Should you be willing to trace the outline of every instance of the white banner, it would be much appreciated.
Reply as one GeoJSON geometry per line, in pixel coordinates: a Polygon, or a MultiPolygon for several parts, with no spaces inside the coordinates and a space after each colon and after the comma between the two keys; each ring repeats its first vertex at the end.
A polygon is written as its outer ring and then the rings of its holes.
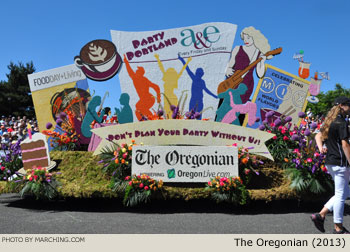
{"type": "Polygon", "coordinates": [[[86,77],[82,71],[74,64],[69,65],[40,72],[28,75],[28,78],[31,92],[37,91],[43,89],[49,88],[60,85],[86,79],[86,77]]]}
{"type": "Polygon", "coordinates": [[[143,143],[146,145],[192,145],[215,146],[226,146],[235,144],[239,147],[253,147],[252,152],[273,160],[273,159],[266,146],[265,142],[274,136],[274,134],[262,131],[224,123],[216,122],[192,120],[153,120],[143,122],[120,124],[92,129],[93,134],[101,138],[101,142],[95,150],[94,155],[100,154],[103,148],[114,145],[108,140],[121,144],[124,143],[131,143],[132,140],[135,140],[137,144],[143,143]]]}
{"type": "Polygon", "coordinates": [[[224,177],[234,177],[238,176],[238,150],[236,147],[220,146],[134,146],[132,158],[132,174],[140,175],[145,174],[155,179],[160,179],[166,182],[208,182],[212,178],[217,176],[224,177]]]}
{"type": "Polygon", "coordinates": [[[218,85],[225,77],[225,68],[230,56],[237,28],[234,24],[217,22],[166,30],[138,32],[111,31],[112,40],[121,56],[124,62],[119,75],[122,93],[127,93],[130,97],[130,105],[134,113],[134,120],[140,119],[141,115],[147,116],[158,108],[158,101],[164,108],[167,114],[171,118],[170,104],[175,105],[184,102],[184,111],[194,110],[199,112],[205,110],[202,117],[214,120],[216,110],[218,106],[217,89],[218,85]]]}

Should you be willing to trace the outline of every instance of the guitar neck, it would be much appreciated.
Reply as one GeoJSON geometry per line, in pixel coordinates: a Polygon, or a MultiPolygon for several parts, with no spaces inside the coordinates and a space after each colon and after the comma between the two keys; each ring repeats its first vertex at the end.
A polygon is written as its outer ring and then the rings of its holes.
{"type": "MultiPolygon", "coordinates": [[[[242,74],[243,75],[258,64],[258,63],[263,59],[260,57],[244,69],[240,71],[239,76],[237,77],[241,78],[242,74]]],[[[281,53],[282,52],[282,48],[280,48],[282,47],[275,49],[266,53],[265,56],[267,57],[271,55],[276,55],[281,53]]]]}

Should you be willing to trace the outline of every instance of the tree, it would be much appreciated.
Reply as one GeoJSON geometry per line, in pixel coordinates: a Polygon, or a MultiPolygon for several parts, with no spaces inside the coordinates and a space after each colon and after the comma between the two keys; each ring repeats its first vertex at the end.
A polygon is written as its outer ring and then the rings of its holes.
{"type": "Polygon", "coordinates": [[[332,108],[335,98],[341,96],[346,96],[350,98],[350,89],[348,89],[344,88],[341,84],[337,83],[334,90],[327,91],[326,93],[320,92],[320,94],[316,96],[319,100],[319,102],[315,104],[309,103],[308,102],[307,109],[310,108],[314,115],[322,115],[326,116],[327,112],[332,108]]]}
{"type": "Polygon", "coordinates": [[[0,104],[3,104],[0,107],[0,114],[8,116],[11,115],[17,116],[18,115],[25,115],[28,117],[33,117],[35,116],[33,103],[32,99],[27,75],[32,74],[35,70],[33,62],[26,63],[26,66],[20,62],[16,65],[12,61],[8,66],[10,73],[6,75],[8,79],[7,81],[0,81],[0,104]]]}

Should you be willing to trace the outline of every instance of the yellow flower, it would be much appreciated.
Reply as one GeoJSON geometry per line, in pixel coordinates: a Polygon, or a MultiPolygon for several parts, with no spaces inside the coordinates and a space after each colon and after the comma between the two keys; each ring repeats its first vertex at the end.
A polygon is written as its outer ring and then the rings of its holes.
{"type": "Polygon", "coordinates": [[[126,148],[122,148],[122,152],[125,153],[126,152],[126,148]]]}

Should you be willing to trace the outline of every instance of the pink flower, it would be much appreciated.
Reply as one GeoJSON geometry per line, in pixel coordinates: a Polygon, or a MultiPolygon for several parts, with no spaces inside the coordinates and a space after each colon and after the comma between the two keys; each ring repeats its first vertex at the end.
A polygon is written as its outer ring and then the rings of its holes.
{"type": "Polygon", "coordinates": [[[4,171],[5,169],[5,167],[3,166],[1,166],[1,171],[4,171]]]}
{"type": "Polygon", "coordinates": [[[286,130],[282,129],[281,132],[283,134],[287,133],[286,132],[286,130]]]}
{"type": "Polygon", "coordinates": [[[221,180],[220,185],[220,186],[224,186],[224,184],[221,180]]]}
{"type": "Polygon", "coordinates": [[[139,185],[139,188],[143,188],[144,186],[143,182],[142,184],[141,182],[139,185]]]}
{"type": "Polygon", "coordinates": [[[129,185],[131,186],[132,185],[132,181],[129,181],[129,185]]]}
{"type": "Polygon", "coordinates": [[[279,126],[278,129],[280,132],[283,128],[283,126],[279,126]]]}
{"type": "Polygon", "coordinates": [[[130,176],[128,176],[124,178],[126,179],[124,180],[129,180],[130,178],[130,176]]]}
{"type": "Polygon", "coordinates": [[[273,139],[276,140],[277,138],[277,136],[273,136],[273,139]]]}
{"type": "Polygon", "coordinates": [[[220,180],[220,182],[224,182],[228,180],[226,177],[222,177],[220,180]]]}
{"type": "Polygon", "coordinates": [[[33,177],[31,177],[30,176],[29,181],[32,181],[33,179],[33,177]]]}
{"type": "Polygon", "coordinates": [[[145,190],[147,191],[149,188],[148,186],[145,186],[144,189],[145,190]]]}
{"type": "Polygon", "coordinates": [[[211,181],[209,181],[208,184],[210,187],[212,185],[211,181]]]}
{"type": "Polygon", "coordinates": [[[286,136],[284,136],[283,139],[285,141],[289,140],[290,139],[286,136]]]}
{"type": "Polygon", "coordinates": [[[126,159],[128,154],[126,153],[124,153],[123,156],[124,159],[126,159]]]}
{"type": "Polygon", "coordinates": [[[245,169],[245,171],[244,171],[247,176],[250,172],[250,170],[249,169],[245,169]]]}
{"type": "Polygon", "coordinates": [[[307,160],[308,163],[311,163],[312,161],[311,157],[310,159],[309,157],[307,160]]]}
{"type": "Polygon", "coordinates": [[[233,143],[235,144],[232,144],[232,146],[237,147],[237,143],[233,143]]]}
{"type": "Polygon", "coordinates": [[[295,149],[294,148],[293,153],[299,153],[299,149],[295,149]]]}
{"type": "Polygon", "coordinates": [[[317,152],[315,152],[314,155],[315,157],[319,157],[321,155],[317,152]]]}

